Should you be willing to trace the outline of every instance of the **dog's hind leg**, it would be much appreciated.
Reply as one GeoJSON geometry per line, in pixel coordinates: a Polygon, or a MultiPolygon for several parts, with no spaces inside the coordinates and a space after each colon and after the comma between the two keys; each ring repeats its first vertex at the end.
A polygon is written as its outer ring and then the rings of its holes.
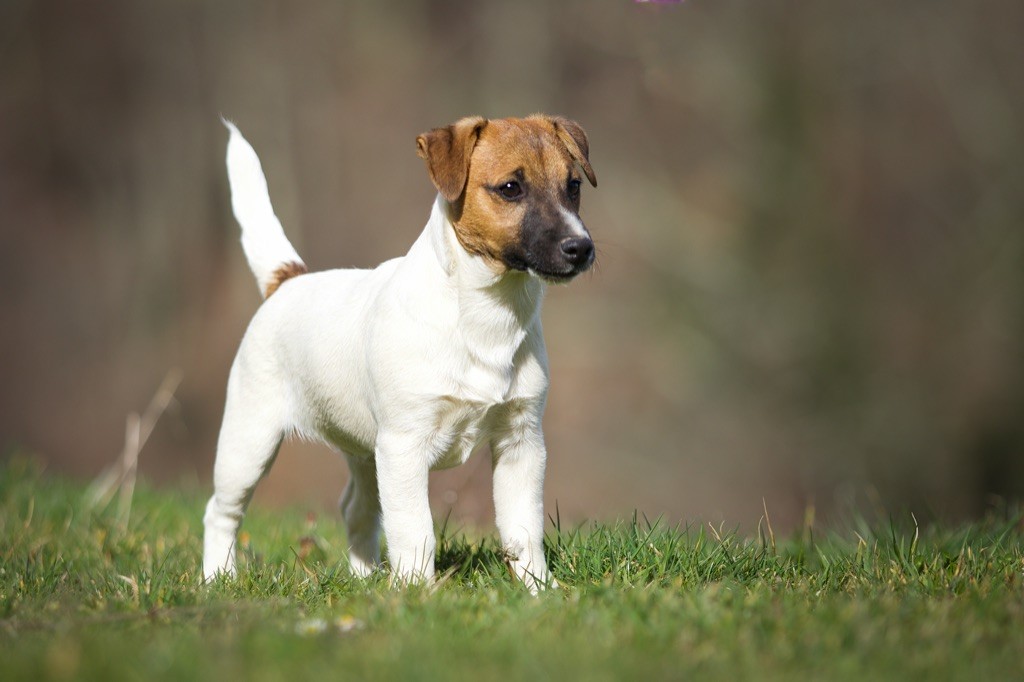
{"type": "Polygon", "coordinates": [[[340,501],[339,507],[345,522],[349,545],[349,555],[352,572],[357,576],[364,577],[368,576],[380,562],[380,517],[381,513],[375,464],[372,458],[352,456],[346,453],[350,477],[340,501]]]}
{"type": "Polygon", "coordinates": [[[235,548],[237,532],[256,485],[273,463],[284,435],[284,420],[279,398],[275,400],[259,382],[242,382],[234,371],[229,383],[225,414],[220,433],[214,470],[214,492],[207,505],[204,520],[205,525],[203,568],[204,579],[209,580],[219,573],[235,574],[235,548]]]}

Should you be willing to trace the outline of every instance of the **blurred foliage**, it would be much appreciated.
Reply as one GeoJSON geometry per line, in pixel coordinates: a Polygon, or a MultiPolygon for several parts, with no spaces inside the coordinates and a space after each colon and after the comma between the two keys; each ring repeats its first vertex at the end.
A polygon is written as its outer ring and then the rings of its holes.
{"type": "MultiPolygon", "coordinates": [[[[1011,2],[735,2],[695,0],[674,7],[617,2],[406,2],[401,6],[343,2],[36,2],[9,0],[0,7],[0,348],[0,448],[18,445],[43,453],[55,468],[83,475],[97,471],[120,447],[123,414],[142,406],[170,365],[186,371],[177,411],[161,424],[143,456],[142,472],[164,480],[188,476],[208,480],[230,358],[258,300],[236,240],[222,169],[222,113],[239,123],[263,157],[276,207],[292,239],[313,267],[368,266],[405,251],[425,220],[433,192],[412,147],[416,133],[472,113],[498,117],[544,111],[572,116],[586,127],[600,184],[584,196],[584,218],[600,245],[599,269],[592,277],[550,293],[544,314],[554,381],[548,414],[549,500],[567,518],[610,517],[638,507],[655,516],[756,521],[765,502],[779,526],[798,524],[809,504],[825,514],[875,505],[952,518],[976,515],[998,497],[1019,498],[1024,490],[1024,166],[1023,5],[1011,2]]],[[[265,495],[329,501],[341,490],[341,466],[296,446],[283,455],[265,495]]],[[[489,517],[486,471],[473,464],[438,478],[438,500],[473,520],[489,517]]]]}

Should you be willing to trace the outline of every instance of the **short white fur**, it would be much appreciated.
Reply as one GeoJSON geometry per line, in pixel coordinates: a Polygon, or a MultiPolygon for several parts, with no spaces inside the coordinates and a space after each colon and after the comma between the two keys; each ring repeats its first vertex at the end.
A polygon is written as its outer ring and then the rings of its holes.
{"type": "Polygon", "coordinates": [[[559,206],[558,209],[564,221],[570,228],[572,232],[572,236],[579,238],[589,238],[589,234],[578,215],[567,209],[563,206],[559,206]]]}
{"type": "MultiPolygon", "coordinates": [[[[391,571],[401,583],[433,577],[435,538],[427,494],[428,471],[463,463],[480,444],[489,443],[493,454],[493,487],[496,523],[513,572],[533,591],[553,583],[543,556],[543,484],[546,456],[541,424],[548,385],[548,368],[539,315],[545,284],[535,276],[513,271],[497,275],[487,263],[460,246],[451,223],[448,203],[438,194],[425,229],[406,255],[369,270],[336,270],[306,274],[285,281],[254,315],[231,368],[214,472],[214,492],[205,510],[203,577],[236,573],[235,538],[253,491],[270,466],[284,437],[294,433],[321,440],[344,452],[352,475],[339,503],[348,533],[352,571],[367,576],[380,563],[380,526],[386,534],[391,571]]],[[[227,158],[233,211],[241,227],[244,252],[263,292],[281,265],[301,261],[273,212],[258,156],[234,126],[225,122],[230,131],[227,158]]]]}

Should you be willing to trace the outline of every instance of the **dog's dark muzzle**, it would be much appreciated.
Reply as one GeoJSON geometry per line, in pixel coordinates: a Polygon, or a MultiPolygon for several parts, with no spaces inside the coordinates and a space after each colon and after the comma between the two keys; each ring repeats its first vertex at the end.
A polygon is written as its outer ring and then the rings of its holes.
{"type": "Polygon", "coordinates": [[[522,225],[520,240],[504,253],[504,262],[512,269],[531,272],[549,281],[567,281],[590,268],[595,261],[595,248],[594,243],[581,224],[569,225],[555,207],[544,210],[535,209],[528,212],[522,225]]]}
{"type": "Polygon", "coordinates": [[[570,265],[576,273],[582,272],[589,268],[594,261],[595,253],[593,241],[588,237],[571,237],[561,241],[559,245],[562,256],[566,262],[570,265]]]}
{"type": "Polygon", "coordinates": [[[540,249],[528,253],[529,262],[526,269],[548,281],[557,282],[565,282],[590,268],[595,259],[595,247],[591,238],[585,237],[569,237],[546,244],[540,249]]]}

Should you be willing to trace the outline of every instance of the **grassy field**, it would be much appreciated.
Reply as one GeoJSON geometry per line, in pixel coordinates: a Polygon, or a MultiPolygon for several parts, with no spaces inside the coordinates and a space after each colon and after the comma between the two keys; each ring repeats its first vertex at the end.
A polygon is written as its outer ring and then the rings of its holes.
{"type": "Polygon", "coordinates": [[[707,528],[674,529],[633,519],[614,526],[551,529],[548,546],[553,572],[564,588],[532,598],[511,581],[492,537],[476,538],[442,529],[438,567],[447,576],[435,586],[396,590],[383,578],[353,580],[343,567],[344,537],[336,518],[254,509],[245,526],[246,566],[240,579],[201,588],[198,581],[203,500],[198,493],[136,491],[127,528],[113,511],[88,511],[84,486],[43,475],[27,460],[0,463],[0,680],[277,680],[374,678],[449,679],[880,679],[1011,679],[1024,677],[1024,543],[1018,517],[957,528],[917,530],[911,517],[873,528],[860,524],[837,532],[776,539],[765,530],[750,540],[707,528]]]}

